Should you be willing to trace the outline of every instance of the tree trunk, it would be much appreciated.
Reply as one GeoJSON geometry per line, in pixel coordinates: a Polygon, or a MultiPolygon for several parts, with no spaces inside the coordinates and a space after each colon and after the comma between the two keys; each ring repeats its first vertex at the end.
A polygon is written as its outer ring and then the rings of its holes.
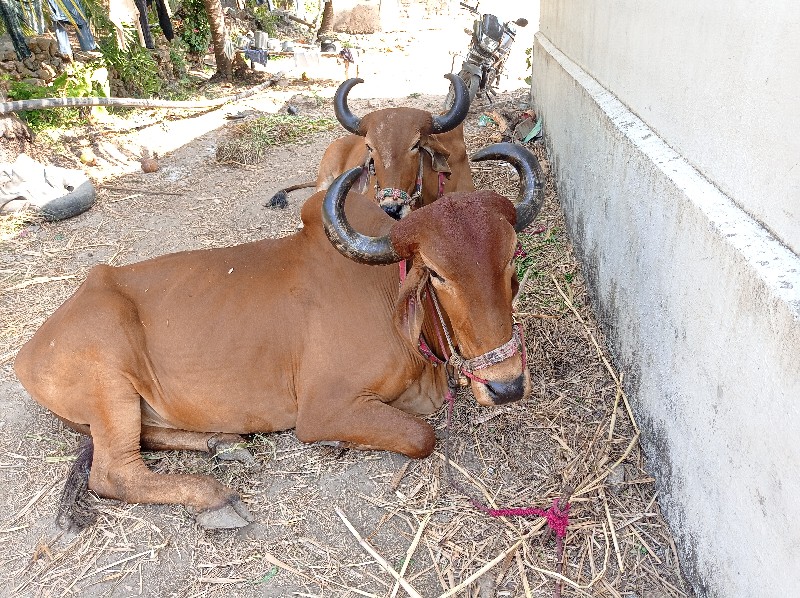
{"type": "Polygon", "coordinates": [[[224,52],[224,48],[226,37],[226,32],[224,15],[220,0],[203,0],[204,5],[208,16],[217,67],[215,78],[226,80],[228,81],[232,80],[232,61],[228,59],[224,52]]]}
{"type": "Polygon", "coordinates": [[[323,10],[320,26],[317,35],[317,39],[320,40],[323,36],[331,33],[333,28],[333,18],[334,14],[333,7],[333,0],[325,0],[323,10]]]}

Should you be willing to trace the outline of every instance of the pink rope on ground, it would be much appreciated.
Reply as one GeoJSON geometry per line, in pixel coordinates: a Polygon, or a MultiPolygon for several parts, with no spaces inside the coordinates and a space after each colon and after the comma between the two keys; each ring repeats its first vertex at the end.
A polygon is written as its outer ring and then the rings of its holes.
{"type": "Polygon", "coordinates": [[[566,534],[569,523],[568,513],[571,505],[568,502],[562,511],[558,506],[559,499],[554,499],[552,505],[548,510],[532,507],[518,508],[495,509],[487,507],[478,501],[472,501],[473,506],[477,509],[493,517],[518,516],[536,516],[545,518],[549,527],[553,530],[558,538],[563,538],[566,534]]]}

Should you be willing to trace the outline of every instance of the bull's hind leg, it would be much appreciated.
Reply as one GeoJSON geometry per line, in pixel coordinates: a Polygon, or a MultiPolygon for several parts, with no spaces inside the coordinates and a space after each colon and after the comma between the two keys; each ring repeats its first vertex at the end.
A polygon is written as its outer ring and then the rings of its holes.
{"type": "Polygon", "coordinates": [[[94,455],[89,478],[89,488],[101,496],[132,503],[181,504],[194,511],[199,524],[208,528],[225,528],[246,526],[252,518],[236,493],[208,476],[173,474],[156,474],[148,469],[140,455],[141,413],[138,394],[131,388],[117,388],[115,392],[106,392],[106,408],[89,423],[94,445],[94,455]]]}
{"type": "Polygon", "coordinates": [[[248,523],[250,515],[236,493],[208,476],[168,474],[156,474],[147,468],[140,454],[141,433],[143,421],[140,394],[135,387],[137,373],[152,371],[147,362],[148,352],[143,331],[143,324],[135,306],[129,299],[113,290],[119,287],[110,267],[98,266],[92,271],[76,294],[56,311],[19,352],[15,365],[18,376],[34,399],[65,420],[83,429],[87,426],[93,442],[93,455],[87,486],[101,496],[137,503],[183,504],[197,512],[198,523],[207,527],[241,527],[248,523]]]}
{"type": "MultiPolygon", "coordinates": [[[[224,461],[238,461],[251,466],[256,462],[252,454],[247,448],[247,442],[238,434],[195,432],[157,426],[150,426],[142,424],[140,444],[142,449],[155,451],[166,450],[188,450],[208,453],[217,458],[224,461]]],[[[86,435],[91,435],[88,425],[78,424],[60,416],[56,415],[67,427],[86,435]]]]}
{"type": "Polygon", "coordinates": [[[255,464],[255,460],[251,452],[247,448],[245,439],[236,434],[196,432],[156,426],[143,425],[141,431],[141,448],[147,450],[189,450],[209,453],[220,460],[229,461],[238,461],[250,465],[255,464]]]}

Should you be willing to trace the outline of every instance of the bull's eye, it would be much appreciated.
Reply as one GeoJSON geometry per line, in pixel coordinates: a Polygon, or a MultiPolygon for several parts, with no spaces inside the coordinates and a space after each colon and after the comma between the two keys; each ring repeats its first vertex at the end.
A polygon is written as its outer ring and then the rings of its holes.
{"type": "Polygon", "coordinates": [[[436,282],[443,283],[445,282],[445,279],[432,269],[428,269],[431,276],[436,282]]]}
{"type": "Polygon", "coordinates": [[[372,147],[368,144],[365,144],[368,151],[371,153],[374,151],[372,147]]]}
{"type": "Polygon", "coordinates": [[[421,150],[420,149],[420,141],[418,141],[411,147],[411,151],[413,152],[421,150]]]}

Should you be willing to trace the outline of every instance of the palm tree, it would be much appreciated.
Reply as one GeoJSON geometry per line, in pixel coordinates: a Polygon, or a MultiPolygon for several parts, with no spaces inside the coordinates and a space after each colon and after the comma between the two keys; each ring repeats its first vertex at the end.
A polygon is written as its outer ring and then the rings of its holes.
{"type": "Polygon", "coordinates": [[[231,81],[232,77],[232,61],[225,55],[224,50],[226,38],[226,32],[224,15],[220,0],[203,0],[204,5],[208,16],[215,56],[217,68],[214,78],[231,81]]]}

